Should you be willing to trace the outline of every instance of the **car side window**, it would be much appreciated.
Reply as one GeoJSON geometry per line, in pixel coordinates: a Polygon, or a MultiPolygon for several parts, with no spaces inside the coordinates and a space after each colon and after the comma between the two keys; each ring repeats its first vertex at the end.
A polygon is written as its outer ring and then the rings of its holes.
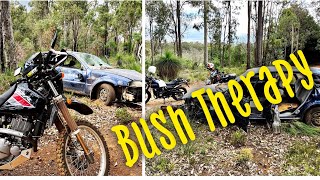
{"type": "Polygon", "coordinates": [[[313,74],[314,81],[315,85],[319,85],[318,86],[320,85],[320,76],[315,74],[313,74]]]}
{"type": "Polygon", "coordinates": [[[62,66],[66,67],[78,69],[82,69],[82,65],[81,64],[75,57],[71,56],[69,56],[64,63],[64,65],[62,66]]]}
{"type": "MultiPolygon", "coordinates": [[[[294,85],[296,83],[297,79],[298,76],[299,78],[299,73],[295,73],[297,74],[293,74],[292,81],[291,80],[290,85],[294,85]]],[[[278,77],[278,84],[280,88],[284,88],[283,83],[280,77],[278,77]]],[[[288,73],[284,73],[285,77],[288,77],[288,73]]]]}

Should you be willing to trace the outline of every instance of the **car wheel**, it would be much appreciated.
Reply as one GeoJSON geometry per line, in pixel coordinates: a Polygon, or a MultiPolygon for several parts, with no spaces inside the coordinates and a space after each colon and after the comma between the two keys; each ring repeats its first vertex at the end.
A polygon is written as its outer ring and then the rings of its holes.
{"type": "Polygon", "coordinates": [[[178,92],[176,93],[172,96],[174,100],[178,100],[176,101],[181,100],[182,100],[183,97],[187,92],[186,88],[182,87],[180,87],[179,89],[178,87],[178,92]]]}
{"type": "Polygon", "coordinates": [[[306,113],[305,118],[305,123],[307,123],[309,125],[320,127],[320,107],[315,107],[311,109],[306,113]]]}
{"type": "Polygon", "coordinates": [[[109,84],[102,84],[97,90],[97,95],[98,99],[102,100],[106,105],[111,105],[111,103],[115,100],[116,96],[114,88],[109,84]]]}

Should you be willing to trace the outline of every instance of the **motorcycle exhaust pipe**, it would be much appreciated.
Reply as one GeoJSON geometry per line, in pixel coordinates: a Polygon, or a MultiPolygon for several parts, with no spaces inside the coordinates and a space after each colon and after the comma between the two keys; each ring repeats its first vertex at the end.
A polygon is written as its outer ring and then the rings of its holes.
{"type": "Polygon", "coordinates": [[[4,134],[13,136],[18,137],[31,143],[35,152],[37,152],[37,142],[34,140],[26,136],[21,132],[15,130],[3,128],[0,128],[0,134],[4,134]]]}

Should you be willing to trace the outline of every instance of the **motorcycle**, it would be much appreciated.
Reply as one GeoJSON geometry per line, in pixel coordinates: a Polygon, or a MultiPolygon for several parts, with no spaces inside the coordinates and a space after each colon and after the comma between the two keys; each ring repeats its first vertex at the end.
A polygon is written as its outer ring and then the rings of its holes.
{"type": "Polygon", "coordinates": [[[37,152],[38,148],[39,138],[43,136],[45,130],[55,125],[59,133],[57,144],[57,164],[60,175],[108,175],[110,162],[107,144],[100,131],[92,124],[83,120],[75,121],[69,113],[70,108],[82,114],[87,115],[93,113],[92,109],[84,104],[70,99],[66,99],[63,95],[63,88],[62,79],[64,75],[62,72],[58,72],[55,68],[65,61],[69,55],[65,50],[57,51],[53,50],[57,40],[57,31],[55,33],[51,43],[51,48],[45,57],[40,52],[27,67],[23,71],[21,67],[15,71],[14,76],[21,75],[21,77],[13,83],[10,89],[0,96],[0,170],[11,170],[30,159],[32,152],[37,152]]]}
{"type": "MultiPolygon", "coordinates": [[[[184,84],[188,86],[189,87],[188,81],[181,78],[178,78],[171,81],[167,83],[162,80],[154,78],[155,77],[150,76],[146,76],[146,103],[150,100],[151,96],[151,93],[149,89],[152,89],[155,99],[161,98],[166,99],[164,98],[169,98],[171,97],[176,100],[181,100],[183,96],[187,93],[187,91],[185,87],[183,87],[184,84]]],[[[151,65],[151,71],[149,66],[149,72],[154,74],[155,72],[155,67],[151,65]]]]}
{"type": "Polygon", "coordinates": [[[206,81],[206,85],[214,84],[219,83],[223,83],[227,82],[232,79],[235,79],[236,78],[236,74],[226,74],[223,72],[219,72],[217,69],[216,72],[210,72],[209,77],[206,81]]]}

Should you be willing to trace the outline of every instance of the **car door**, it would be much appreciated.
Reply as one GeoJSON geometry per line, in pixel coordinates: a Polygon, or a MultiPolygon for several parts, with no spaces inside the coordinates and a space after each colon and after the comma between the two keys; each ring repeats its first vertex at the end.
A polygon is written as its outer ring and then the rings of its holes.
{"type": "Polygon", "coordinates": [[[64,72],[64,76],[63,81],[64,89],[65,91],[69,91],[80,94],[85,94],[86,85],[87,73],[86,68],[82,65],[80,61],[78,61],[75,57],[71,56],[69,56],[61,67],[61,71],[64,72]]]}

